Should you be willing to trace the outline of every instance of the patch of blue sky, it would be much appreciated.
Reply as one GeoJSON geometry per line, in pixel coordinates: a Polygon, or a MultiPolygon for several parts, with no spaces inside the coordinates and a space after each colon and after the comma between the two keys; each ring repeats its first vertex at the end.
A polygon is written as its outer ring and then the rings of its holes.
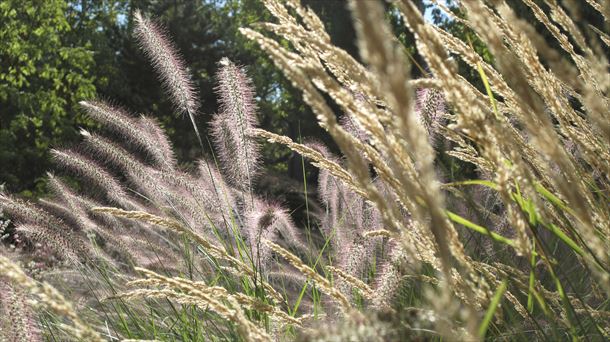
{"type": "MultiPolygon", "coordinates": [[[[429,22],[433,24],[433,14],[432,14],[434,9],[437,9],[442,13],[440,14],[446,17],[447,13],[440,8],[430,0],[425,0],[424,3],[427,7],[424,13],[424,19],[429,22]]],[[[447,6],[449,5],[447,0],[436,0],[443,5],[447,6]]]]}

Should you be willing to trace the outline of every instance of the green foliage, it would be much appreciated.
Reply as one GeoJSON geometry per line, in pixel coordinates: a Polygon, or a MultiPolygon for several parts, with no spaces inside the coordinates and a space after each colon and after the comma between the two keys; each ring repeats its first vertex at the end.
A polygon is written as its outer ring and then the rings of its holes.
{"type": "MultiPolygon", "coordinates": [[[[107,128],[99,134],[83,130],[83,153],[56,149],[53,154],[63,172],[85,176],[74,189],[58,175],[48,177],[55,196],[33,205],[0,193],[0,208],[15,221],[14,227],[0,221],[0,234],[19,242],[12,250],[0,248],[0,308],[25,302],[1,297],[3,280],[24,287],[42,306],[37,318],[48,339],[102,340],[100,334],[113,340],[142,338],[169,341],[232,340],[376,341],[413,340],[608,340],[608,246],[607,166],[590,157],[592,151],[607,160],[608,140],[594,137],[600,125],[580,119],[593,118],[600,103],[582,102],[582,112],[571,107],[568,96],[604,98],[607,93],[576,83],[562,83],[560,74],[578,68],[583,76],[608,65],[604,60],[590,59],[558,69],[544,66],[531,49],[531,26],[519,27],[511,16],[499,17],[475,7],[454,8],[465,24],[441,18],[439,24],[457,37],[445,40],[424,26],[415,0],[394,7],[386,2],[351,2],[364,63],[352,60],[333,47],[324,30],[343,37],[331,39],[354,55],[353,31],[345,27],[341,2],[302,1],[315,6],[323,21],[310,20],[296,2],[284,9],[282,0],[266,2],[273,19],[252,1],[222,0],[215,2],[169,1],[91,2],[84,0],[66,10],[71,28],[61,37],[95,51],[95,63],[103,65],[110,76],[93,79],[104,97],[117,97],[123,105],[158,117],[172,134],[182,160],[192,160],[198,171],[176,164],[168,139],[152,118],[130,115],[100,101],[83,103],[91,118],[107,128]],[[234,108],[241,133],[215,139],[230,149],[228,157],[195,161],[202,153],[186,120],[174,119],[169,98],[192,93],[160,92],[159,82],[128,40],[136,7],[154,15],[175,38],[198,83],[204,107],[197,121],[203,128],[217,106],[214,91],[221,95],[221,117],[234,108]],[[295,160],[301,176],[306,219],[269,200],[264,190],[240,187],[250,175],[251,154],[233,154],[233,149],[251,143],[243,131],[285,146],[265,152],[274,169],[291,172],[290,160],[295,160]],[[334,157],[322,143],[302,144],[315,125],[298,94],[299,90],[341,148],[341,156],[334,157]],[[210,77],[216,61],[225,55],[248,66],[255,81],[239,86],[244,77],[210,77]],[[32,275],[51,280],[61,292],[71,289],[69,300],[29,279],[16,264],[32,258],[45,264],[27,263],[32,275]],[[298,138],[298,144],[289,138],[243,125],[255,102],[261,105],[263,126],[298,138]],[[305,157],[320,167],[318,200],[309,193],[305,157]],[[429,89],[430,80],[412,80],[403,51],[424,75],[427,61],[436,78],[429,89]],[[236,28],[261,21],[278,22],[287,30],[261,33],[236,28]],[[345,112],[359,120],[363,129],[338,129],[335,116],[345,112]],[[296,92],[264,56],[238,32],[259,43],[297,88],[296,92]],[[489,15],[506,29],[501,33],[481,24],[489,15]],[[452,42],[469,44],[465,52],[444,51],[452,42]],[[489,43],[488,31],[506,39],[507,46],[489,43]],[[523,60],[492,66],[514,52],[523,60]],[[344,92],[360,82],[362,94],[344,92]],[[380,43],[396,40],[405,45],[399,48],[380,43]],[[258,97],[233,96],[254,93],[250,85],[256,85],[258,97]],[[484,58],[471,63],[466,57],[476,54],[484,58]],[[418,90],[409,98],[411,81],[418,90]],[[503,85],[514,76],[523,80],[503,85]],[[59,278],[43,271],[48,266],[59,278]],[[294,158],[287,148],[304,156],[294,158]],[[223,92],[223,80],[232,85],[223,92]],[[243,178],[232,171],[241,167],[243,178]]],[[[15,329],[26,328],[31,320],[4,313],[15,329]]],[[[175,61],[172,49],[166,49],[156,61],[175,61]]],[[[185,75],[181,63],[171,63],[173,69],[162,73],[185,75]]],[[[149,44],[149,51],[165,44],[149,44]]],[[[263,174],[268,184],[276,180],[263,174]]]]}
{"type": "MultiPolygon", "coordinates": [[[[7,0],[1,2],[3,27],[1,31],[0,104],[0,165],[8,165],[0,170],[0,183],[5,182],[9,190],[34,195],[43,192],[42,175],[49,166],[46,150],[53,146],[68,146],[75,143],[77,126],[87,126],[75,107],[76,99],[109,98],[122,106],[155,116],[167,131],[175,147],[179,161],[184,162],[202,154],[188,121],[175,119],[170,101],[162,92],[150,66],[139,52],[131,37],[134,10],[138,8],[161,22],[173,37],[192,74],[200,95],[199,129],[205,134],[209,120],[217,109],[213,75],[218,60],[225,56],[241,65],[247,65],[258,96],[261,127],[293,137],[312,136],[333,147],[332,140],[321,130],[309,108],[304,105],[300,95],[271,62],[269,58],[238,32],[238,27],[247,27],[270,18],[259,1],[245,0],[207,1],[161,1],[139,0],[126,2],[106,0],[102,1],[85,0],[76,2],[50,1],[38,6],[36,1],[7,0]]],[[[357,57],[355,34],[345,2],[303,1],[321,17],[335,44],[357,57]]],[[[304,172],[313,182],[315,175],[311,166],[301,167],[301,158],[283,148],[270,144],[263,149],[264,163],[270,171],[286,173],[294,180],[301,180],[304,172]]]]}
{"type": "Polygon", "coordinates": [[[66,39],[72,29],[65,15],[67,4],[62,0],[39,1],[29,0],[8,0],[0,2],[0,89],[0,179],[9,183],[11,190],[40,189],[39,177],[49,166],[46,161],[46,155],[50,146],[73,140],[76,135],[75,126],[85,123],[76,116],[75,106],[80,98],[88,98],[94,95],[95,89],[91,72],[93,64],[93,55],[87,46],[76,46],[66,39]]]}

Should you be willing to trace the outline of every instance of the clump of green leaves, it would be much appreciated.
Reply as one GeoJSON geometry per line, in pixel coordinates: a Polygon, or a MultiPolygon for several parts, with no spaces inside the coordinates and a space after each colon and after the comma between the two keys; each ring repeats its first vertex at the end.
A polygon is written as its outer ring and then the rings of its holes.
{"type": "Polygon", "coordinates": [[[83,119],[75,117],[75,109],[79,99],[92,97],[95,93],[94,80],[90,73],[94,63],[93,55],[86,46],[73,46],[68,38],[72,29],[66,16],[67,2],[63,0],[38,1],[28,0],[7,0],[0,3],[0,90],[0,163],[0,179],[14,186],[11,190],[21,191],[25,189],[42,188],[41,180],[36,178],[50,167],[45,161],[50,146],[73,140],[77,137],[76,126],[84,123],[83,119]]]}

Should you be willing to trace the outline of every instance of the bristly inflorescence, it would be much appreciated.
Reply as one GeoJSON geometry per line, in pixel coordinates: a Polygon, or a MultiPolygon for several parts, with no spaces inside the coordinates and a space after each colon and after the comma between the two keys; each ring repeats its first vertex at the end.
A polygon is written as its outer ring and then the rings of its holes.
{"type": "Polygon", "coordinates": [[[416,90],[415,105],[415,113],[428,132],[430,142],[433,146],[436,141],[440,132],[440,128],[444,121],[444,117],[446,114],[446,105],[441,91],[431,88],[421,88],[416,90]]]}
{"type": "Polygon", "coordinates": [[[144,17],[139,10],[134,13],[136,26],[135,24],[134,34],[142,49],[149,58],[178,112],[189,116],[199,139],[201,140],[194,118],[198,110],[200,105],[194,85],[190,75],[187,71],[185,64],[173,44],[166,36],[162,28],[156,23],[151,20],[144,17]]]}
{"type": "Polygon", "coordinates": [[[223,58],[219,63],[219,70],[217,74],[217,92],[219,96],[220,107],[219,112],[214,117],[211,123],[211,133],[214,139],[223,170],[228,179],[237,187],[244,191],[252,188],[253,178],[258,168],[259,148],[256,142],[251,138],[249,133],[258,123],[256,112],[257,108],[254,99],[254,93],[251,81],[243,68],[236,65],[227,58],[223,58]]]}
{"type": "MultiPolygon", "coordinates": [[[[196,161],[197,173],[179,169],[167,135],[153,118],[131,114],[101,101],[81,102],[89,116],[108,130],[94,133],[82,130],[83,148],[51,151],[54,160],[80,183],[48,174],[53,197],[41,199],[37,206],[0,193],[0,208],[15,224],[8,229],[26,240],[25,246],[45,245],[71,268],[110,265],[113,283],[141,271],[143,277],[126,283],[139,289],[112,291],[107,300],[147,298],[145,309],[160,332],[168,323],[190,333],[191,326],[178,326],[192,318],[212,332],[236,329],[244,340],[284,340],[282,333],[294,330],[308,340],[405,340],[422,335],[422,339],[486,340],[486,324],[494,325],[488,332],[518,338],[607,340],[610,335],[604,290],[610,294],[607,245],[610,232],[607,198],[608,143],[607,128],[596,125],[604,111],[597,84],[587,84],[595,70],[607,70],[607,63],[588,51],[585,59],[559,33],[565,30],[586,53],[586,42],[555,1],[545,1],[559,27],[550,31],[576,63],[561,65],[577,82],[558,74],[555,63],[544,64],[537,58],[541,39],[528,39],[534,28],[516,19],[505,3],[474,0],[461,2],[468,19],[457,18],[488,44],[498,66],[491,65],[463,41],[429,24],[410,1],[395,2],[433,76],[427,79],[410,80],[404,57],[387,22],[381,2],[351,0],[363,65],[332,43],[320,20],[297,0],[264,0],[265,5],[279,23],[258,26],[289,41],[284,45],[248,28],[240,31],[260,44],[298,89],[335,141],[342,155],[317,142],[302,143],[258,128],[254,91],[244,69],[223,57],[217,76],[220,107],[210,126],[220,163],[203,159],[196,161]],[[317,206],[309,205],[305,235],[287,210],[254,192],[252,185],[260,157],[255,137],[286,146],[319,168],[317,206]],[[472,84],[447,59],[453,53],[490,83],[484,93],[472,84]],[[154,297],[190,307],[185,315],[155,315],[166,303],[154,302],[154,297]],[[328,317],[329,327],[299,330],[307,317],[328,317]],[[451,182],[440,184],[439,171],[450,171],[451,182]],[[334,101],[344,114],[340,121],[327,101],[334,101]],[[572,283],[569,274],[588,274],[572,283]]],[[[192,83],[178,55],[159,27],[136,11],[136,36],[154,65],[178,111],[194,119],[198,105],[192,83]]],[[[74,309],[47,284],[40,286],[4,256],[0,245],[0,303],[7,302],[5,281],[25,288],[51,310],[73,321],[72,334],[79,340],[97,340],[97,334],[82,322],[74,309]]],[[[122,339],[124,321],[107,312],[103,318],[122,339]]],[[[534,3],[523,1],[547,28],[556,27],[534,3]]],[[[139,338],[157,338],[144,329],[133,334],[139,338]]],[[[14,319],[27,329],[28,320],[14,319]]],[[[0,236],[8,228],[0,222],[0,236]]],[[[128,310],[141,308],[131,303],[128,310]]]]}
{"type": "Polygon", "coordinates": [[[0,319],[0,341],[28,341],[37,342],[43,340],[33,309],[28,300],[27,295],[23,290],[0,278],[0,312],[2,315],[0,319]]]}

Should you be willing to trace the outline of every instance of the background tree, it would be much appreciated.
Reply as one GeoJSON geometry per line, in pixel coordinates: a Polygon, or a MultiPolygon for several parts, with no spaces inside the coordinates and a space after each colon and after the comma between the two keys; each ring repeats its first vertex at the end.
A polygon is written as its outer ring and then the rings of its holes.
{"type": "Polygon", "coordinates": [[[80,99],[92,97],[95,93],[92,71],[94,60],[89,46],[75,45],[70,34],[73,30],[66,15],[67,3],[62,0],[37,1],[31,0],[3,0],[0,4],[0,96],[0,180],[7,183],[8,190],[29,192],[40,188],[39,178],[48,167],[47,151],[50,145],[62,144],[75,139],[75,125],[84,124],[83,119],[77,115],[76,104],[80,99]]]}
{"type": "MultiPolygon", "coordinates": [[[[216,64],[224,56],[246,67],[256,89],[261,127],[297,139],[312,137],[332,146],[332,142],[317,124],[308,107],[303,104],[299,91],[294,90],[265,54],[239,34],[237,29],[270,19],[259,0],[139,0],[123,1],[103,0],[49,1],[41,5],[34,1],[0,0],[2,11],[1,45],[0,132],[0,183],[4,182],[9,190],[29,195],[40,194],[44,189],[41,177],[49,167],[47,152],[49,146],[69,145],[77,141],[77,127],[86,125],[74,104],[81,100],[96,97],[111,99],[118,105],[154,115],[168,132],[181,162],[212,152],[209,148],[201,152],[189,121],[174,116],[169,99],[163,94],[151,67],[132,40],[133,13],[137,8],[164,25],[186,61],[198,89],[202,105],[197,121],[200,130],[205,136],[211,116],[218,108],[214,89],[216,64]]],[[[303,4],[312,8],[324,22],[334,42],[358,59],[354,30],[345,1],[303,0],[303,4]]],[[[288,175],[297,184],[303,182],[303,160],[286,149],[270,144],[263,149],[264,165],[268,166],[268,177],[261,177],[260,188],[269,188],[280,179],[272,174],[288,175]]],[[[406,31],[399,17],[389,12],[397,32],[406,31]]],[[[311,181],[316,179],[315,170],[305,165],[306,173],[311,181]]],[[[400,38],[409,41],[412,37],[404,35],[400,38]]]]}

